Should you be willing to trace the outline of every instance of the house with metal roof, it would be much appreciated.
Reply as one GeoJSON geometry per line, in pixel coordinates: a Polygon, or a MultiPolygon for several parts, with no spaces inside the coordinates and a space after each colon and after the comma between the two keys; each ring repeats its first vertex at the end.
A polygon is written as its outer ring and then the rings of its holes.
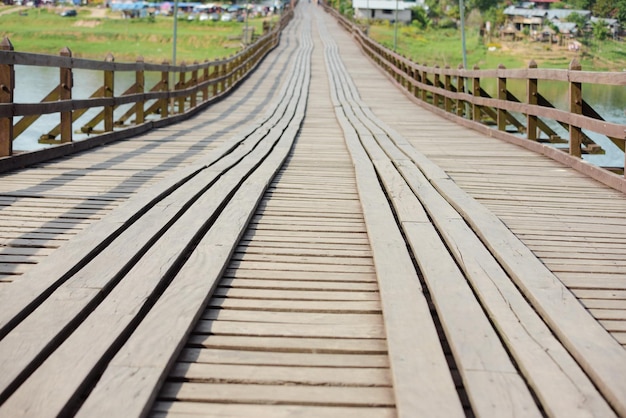
{"type": "Polygon", "coordinates": [[[353,0],[352,5],[356,19],[378,19],[387,20],[392,22],[396,20],[407,24],[411,22],[411,8],[418,6],[425,7],[424,0],[403,1],[397,0],[353,0]]]}

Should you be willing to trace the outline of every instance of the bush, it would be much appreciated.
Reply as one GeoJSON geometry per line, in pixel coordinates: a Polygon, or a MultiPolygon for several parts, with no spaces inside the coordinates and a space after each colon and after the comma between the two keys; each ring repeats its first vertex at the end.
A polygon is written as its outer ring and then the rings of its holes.
{"type": "Polygon", "coordinates": [[[450,18],[443,18],[441,19],[440,19],[438,24],[438,28],[445,29],[456,29],[457,27],[457,22],[450,18]]]}

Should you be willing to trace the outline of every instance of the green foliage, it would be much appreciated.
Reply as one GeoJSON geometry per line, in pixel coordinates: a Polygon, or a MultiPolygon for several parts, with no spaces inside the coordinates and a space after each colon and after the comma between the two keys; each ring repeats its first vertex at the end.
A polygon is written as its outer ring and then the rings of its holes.
{"type": "Polygon", "coordinates": [[[429,26],[431,22],[427,15],[426,10],[420,6],[417,6],[410,9],[411,11],[411,16],[412,24],[422,29],[424,29],[429,26]]]}
{"type": "Polygon", "coordinates": [[[499,6],[498,5],[499,1],[497,0],[470,0],[467,2],[467,6],[470,10],[475,8],[481,11],[485,11],[491,8],[499,6]]]}
{"type": "Polygon", "coordinates": [[[483,13],[484,20],[485,22],[489,21],[492,24],[492,28],[497,27],[504,25],[506,21],[506,17],[502,8],[492,8],[483,13]]]}
{"type": "MultiPolygon", "coordinates": [[[[160,16],[153,18],[129,19],[92,19],[89,8],[80,8],[78,17],[70,19],[58,15],[43,8],[29,10],[28,16],[21,16],[16,13],[0,15],[0,37],[8,36],[17,51],[57,55],[63,47],[69,47],[75,57],[95,59],[103,59],[110,51],[118,62],[135,61],[138,56],[143,56],[147,62],[161,62],[172,58],[172,18],[160,16]]],[[[189,22],[185,20],[178,23],[177,50],[177,60],[190,62],[223,57],[230,55],[241,48],[240,42],[231,40],[242,34],[244,24],[236,22],[189,22]]],[[[249,19],[249,25],[255,27],[256,34],[262,32],[262,19],[249,19]]]]}
{"type": "Polygon", "coordinates": [[[593,23],[592,28],[593,35],[596,40],[603,41],[607,38],[609,34],[609,30],[606,26],[606,23],[602,20],[600,20],[593,23]]]}
{"type": "Polygon", "coordinates": [[[438,23],[437,27],[441,29],[456,29],[457,27],[457,22],[454,20],[450,18],[446,17],[447,18],[440,19],[438,23]]]}
{"type": "Polygon", "coordinates": [[[587,10],[591,9],[591,8],[595,2],[595,0],[562,0],[562,4],[563,3],[569,7],[567,8],[569,8],[577,10],[587,10]]]}
{"type": "Polygon", "coordinates": [[[623,24],[626,24],[626,0],[620,0],[616,3],[615,8],[615,13],[613,17],[617,19],[623,24]]]}
{"type": "Polygon", "coordinates": [[[592,9],[592,11],[595,17],[606,18],[610,18],[613,12],[615,4],[615,0],[597,0],[595,4],[592,9]]]}
{"type": "Polygon", "coordinates": [[[587,18],[584,16],[578,13],[572,13],[565,19],[569,22],[576,23],[577,27],[582,30],[585,26],[587,22],[587,18]]]}

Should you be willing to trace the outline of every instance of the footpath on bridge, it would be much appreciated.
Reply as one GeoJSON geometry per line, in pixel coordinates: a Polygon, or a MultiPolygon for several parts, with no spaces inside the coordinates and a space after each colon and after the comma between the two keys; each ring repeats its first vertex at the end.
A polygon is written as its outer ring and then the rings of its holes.
{"type": "Polygon", "coordinates": [[[1,176],[0,191],[0,416],[311,416],[626,416],[626,326],[626,197],[547,158],[457,126],[422,109],[391,84],[320,7],[302,3],[277,48],[233,95],[186,122],[92,151],[1,176]],[[224,203],[200,196],[187,202],[182,189],[195,182],[203,189],[223,188],[224,203]],[[245,164],[253,166],[231,190],[221,185],[247,158],[267,147],[267,155],[245,164]],[[247,144],[248,138],[276,133],[281,129],[274,145],[247,144]],[[160,203],[142,209],[147,195],[170,190],[160,203]],[[162,224],[151,213],[166,215],[172,211],[189,212],[162,224]],[[131,221],[129,228],[110,240],[97,240],[131,221]],[[188,232],[204,212],[212,224],[188,232]],[[264,169],[283,150],[285,163],[264,169]],[[229,157],[240,158],[221,172],[216,168],[229,157]],[[277,118],[284,111],[274,128],[255,121],[277,118]],[[258,173],[273,170],[268,181],[257,179],[258,173]],[[150,229],[156,230],[141,247],[138,243],[150,229]]]}

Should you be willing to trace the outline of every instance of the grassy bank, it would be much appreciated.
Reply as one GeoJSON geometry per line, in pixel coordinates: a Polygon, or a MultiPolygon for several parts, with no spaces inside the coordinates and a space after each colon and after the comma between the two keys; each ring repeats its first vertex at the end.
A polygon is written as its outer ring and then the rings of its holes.
{"type": "MultiPolygon", "coordinates": [[[[7,13],[0,15],[0,36],[9,37],[16,51],[50,54],[58,54],[61,48],[68,46],[76,57],[95,59],[103,59],[108,53],[112,53],[118,62],[134,61],[139,55],[149,62],[162,62],[172,58],[173,18],[163,17],[136,19],[122,19],[104,10],[97,11],[90,8],[79,8],[78,17],[62,17],[57,14],[61,9],[30,8],[25,16],[18,13],[7,13]]],[[[177,61],[203,61],[228,56],[241,48],[240,40],[234,39],[242,34],[244,24],[236,22],[189,21],[180,18],[177,27],[177,61]]],[[[248,26],[254,26],[256,34],[262,32],[262,19],[249,19],[248,26]]]]}
{"type": "MultiPolygon", "coordinates": [[[[572,59],[577,58],[581,63],[584,70],[595,71],[623,71],[626,67],[626,43],[609,40],[601,42],[591,41],[590,45],[585,45],[577,52],[568,51],[567,44],[561,46],[553,44],[525,41],[505,41],[495,38],[488,42],[483,42],[476,29],[467,29],[466,40],[468,67],[472,68],[476,65],[483,69],[494,69],[501,63],[507,68],[524,68],[533,58],[541,68],[567,68],[572,59]]],[[[421,64],[456,67],[462,62],[461,31],[450,29],[422,30],[412,26],[399,25],[397,35],[397,52],[404,55],[421,64]]],[[[395,31],[393,25],[383,23],[370,26],[369,32],[371,37],[393,50],[395,31]]]]}
{"type": "MultiPolygon", "coordinates": [[[[8,36],[17,51],[56,54],[65,46],[69,47],[76,57],[103,59],[110,51],[117,61],[133,61],[141,55],[149,62],[161,62],[172,58],[173,21],[171,17],[157,17],[153,19],[123,19],[107,10],[88,7],[78,8],[78,17],[60,17],[58,8],[28,8],[26,16],[18,13],[19,8],[0,6],[0,36],[8,36]]],[[[480,38],[476,29],[468,28],[467,35],[468,67],[495,68],[501,63],[508,68],[524,68],[532,58],[543,68],[567,68],[572,59],[577,58],[585,70],[606,71],[621,71],[626,69],[626,44],[610,40],[590,43],[577,52],[568,51],[567,45],[562,46],[526,41],[504,42],[496,38],[486,43],[480,38]]],[[[242,33],[244,23],[230,22],[188,21],[183,18],[178,21],[177,60],[190,62],[225,57],[240,49],[240,42],[234,39],[242,33]]],[[[420,29],[415,26],[399,25],[396,51],[422,64],[456,67],[462,62],[460,31],[451,29],[420,29]]],[[[370,36],[390,48],[394,46],[394,26],[388,23],[381,23],[370,26],[370,36]]],[[[250,19],[249,25],[254,26],[256,33],[261,33],[262,19],[250,19]]]]}

